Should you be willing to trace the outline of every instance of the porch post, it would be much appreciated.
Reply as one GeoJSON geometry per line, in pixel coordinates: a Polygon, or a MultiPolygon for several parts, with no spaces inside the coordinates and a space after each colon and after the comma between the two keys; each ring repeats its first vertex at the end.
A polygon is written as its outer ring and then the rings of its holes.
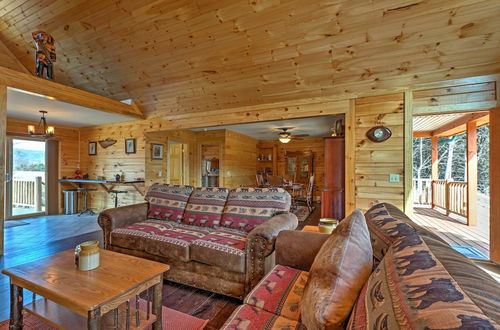
{"type": "Polygon", "coordinates": [[[478,169],[477,150],[477,125],[475,121],[467,122],[467,192],[467,225],[472,226],[477,226],[477,173],[478,169]]]}
{"type": "Polygon", "coordinates": [[[432,161],[431,174],[431,184],[432,196],[431,207],[434,208],[434,181],[438,179],[438,136],[432,136],[431,139],[431,157],[432,161]]]}
{"type": "MultiPolygon", "coordinates": [[[[497,151],[500,150],[500,107],[494,109],[490,110],[490,225],[490,259],[500,262],[500,183],[500,153],[497,151]]],[[[497,91],[500,92],[500,81],[497,81],[497,91]]],[[[500,106],[500,101],[497,101],[499,105],[500,106]]]]}
{"type": "Polygon", "coordinates": [[[0,255],[4,255],[4,228],[5,214],[4,203],[5,181],[6,161],[5,156],[6,146],[7,116],[6,117],[7,109],[7,87],[4,85],[0,85],[0,255]]]}

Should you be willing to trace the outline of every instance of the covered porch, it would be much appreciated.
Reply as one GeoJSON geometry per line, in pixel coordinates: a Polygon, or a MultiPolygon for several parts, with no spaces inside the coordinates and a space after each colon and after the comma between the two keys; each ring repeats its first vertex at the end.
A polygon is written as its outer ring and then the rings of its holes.
{"type": "MultiPolygon", "coordinates": [[[[478,190],[478,129],[489,124],[489,111],[469,113],[450,113],[438,115],[420,116],[414,117],[413,132],[413,138],[427,138],[424,155],[422,151],[418,149],[420,160],[414,163],[414,167],[426,165],[428,171],[424,171],[420,168],[415,168],[413,177],[414,221],[434,232],[447,242],[473,257],[489,256],[489,196],[487,192],[478,190]],[[451,167],[456,166],[453,162],[453,146],[443,147],[447,143],[454,143],[459,136],[466,143],[463,152],[464,162],[460,170],[462,175],[452,175],[451,167]],[[426,156],[429,161],[422,161],[426,156]],[[448,154],[444,158],[443,151],[448,154]]],[[[413,140],[418,142],[422,150],[421,140],[413,140]]]]}

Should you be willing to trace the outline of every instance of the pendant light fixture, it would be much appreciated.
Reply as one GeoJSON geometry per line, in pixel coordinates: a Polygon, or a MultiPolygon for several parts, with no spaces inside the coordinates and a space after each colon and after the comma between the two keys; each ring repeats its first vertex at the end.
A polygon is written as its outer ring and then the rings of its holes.
{"type": "Polygon", "coordinates": [[[46,120],[45,115],[48,111],[42,110],[38,111],[42,114],[42,116],[36,128],[35,125],[28,125],[28,132],[30,136],[36,137],[49,138],[54,136],[55,132],[55,130],[53,126],[48,126],[46,120]]]}

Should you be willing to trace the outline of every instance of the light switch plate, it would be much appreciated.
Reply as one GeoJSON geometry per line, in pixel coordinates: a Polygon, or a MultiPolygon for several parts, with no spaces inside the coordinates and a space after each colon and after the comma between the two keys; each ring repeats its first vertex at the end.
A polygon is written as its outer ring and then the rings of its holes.
{"type": "Polygon", "coordinates": [[[399,183],[400,181],[400,176],[399,174],[395,174],[391,173],[390,175],[389,173],[389,182],[394,183],[399,183]]]}

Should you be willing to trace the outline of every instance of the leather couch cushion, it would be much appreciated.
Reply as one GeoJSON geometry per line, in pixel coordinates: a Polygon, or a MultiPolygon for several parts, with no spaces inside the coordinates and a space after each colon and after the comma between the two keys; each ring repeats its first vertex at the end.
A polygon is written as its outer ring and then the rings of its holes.
{"type": "Polygon", "coordinates": [[[212,231],[205,236],[192,242],[191,247],[191,259],[194,260],[215,266],[219,266],[231,271],[244,273],[246,268],[246,247],[247,235],[248,234],[229,229],[212,230],[212,231]]]}
{"type": "Polygon", "coordinates": [[[286,317],[293,320],[299,320],[300,316],[300,311],[299,304],[302,299],[304,293],[304,289],[310,273],[281,265],[276,265],[259,283],[245,299],[244,303],[251,306],[257,307],[274,314],[286,317]]]}
{"type": "Polygon", "coordinates": [[[300,303],[302,322],[309,329],[332,329],[341,328],[348,317],[360,291],[370,275],[373,263],[372,248],[370,242],[370,238],[365,218],[361,210],[356,210],[341,222],[325,242],[318,253],[310,269],[309,280],[305,288],[304,297],[300,303]]]}
{"type": "Polygon", "coordinates": [[[302,324],[295,320],[292,320],[282,316],[278,316],[262,309],[244,304],[237,308],[226,322],[220,329],[229,330],[237,330],[246,329],[250,330],[265,329],[307,330],[302,324]]]}
{"type": "Polygon", "coordinates": [[[163,220],[168,220],[180,222],[183,217],[187,202],[193,190],[193,187],[189,186],[162,184],[158,184],[156,183],[151,186],[148,191],[145,198],[149,203],[148,214],[148,218],[163,220]]]}
{"type": "Polygon", "coordinates": [[[182,222],[191,225],[210,227],[218,226],[220,222],[229,191],[227,188],[195,188],[188,201],[182,222]]]}
{"type": "Polygon", "coordinates": [[[500,284],[477,267],[469,260],[445,244],[428,237],[417,236],[410,239],[404,239],[391,246],[380,264],[372,274],[362,290],[350,319],[349,329],[371,329],[376,328],[397,329],[401,328],[426,329],[500,329],[499,302],[500,284]]]}
{"type": "Polygon", "coordinates": [[[257,226],[265,222],[279,212],[286,211],[290,209],[291,198],[288,192],[281,188],[238,188],[230,191],[223,214],[220,226],[242,230],[249,232],[257,226]]]}
{"type": "Polygon", "coordinates": [[[137,223],[113,230],[111,234],[111,244],[119,247],[137,250],[141,250],[154,255],[170,258],[186,262],[190,261],[190,244],[195,240],[203,237],[208,234],[208,230],[199,227],[189,226],[157,220],[150,220],[137,223]]]}
{"type": "Polygon", "coordinates": [[[374,206],[369,210],[367,211],[365,215],[370,233],[374,257],[376,263],[380,262],[388,249],[395,241],[402,237],[416,235],[414,234],[430,237],[443,242],[441,238],[413,222],[400,210],[394,205],[387,203],[382,203],[374,206]]]}

